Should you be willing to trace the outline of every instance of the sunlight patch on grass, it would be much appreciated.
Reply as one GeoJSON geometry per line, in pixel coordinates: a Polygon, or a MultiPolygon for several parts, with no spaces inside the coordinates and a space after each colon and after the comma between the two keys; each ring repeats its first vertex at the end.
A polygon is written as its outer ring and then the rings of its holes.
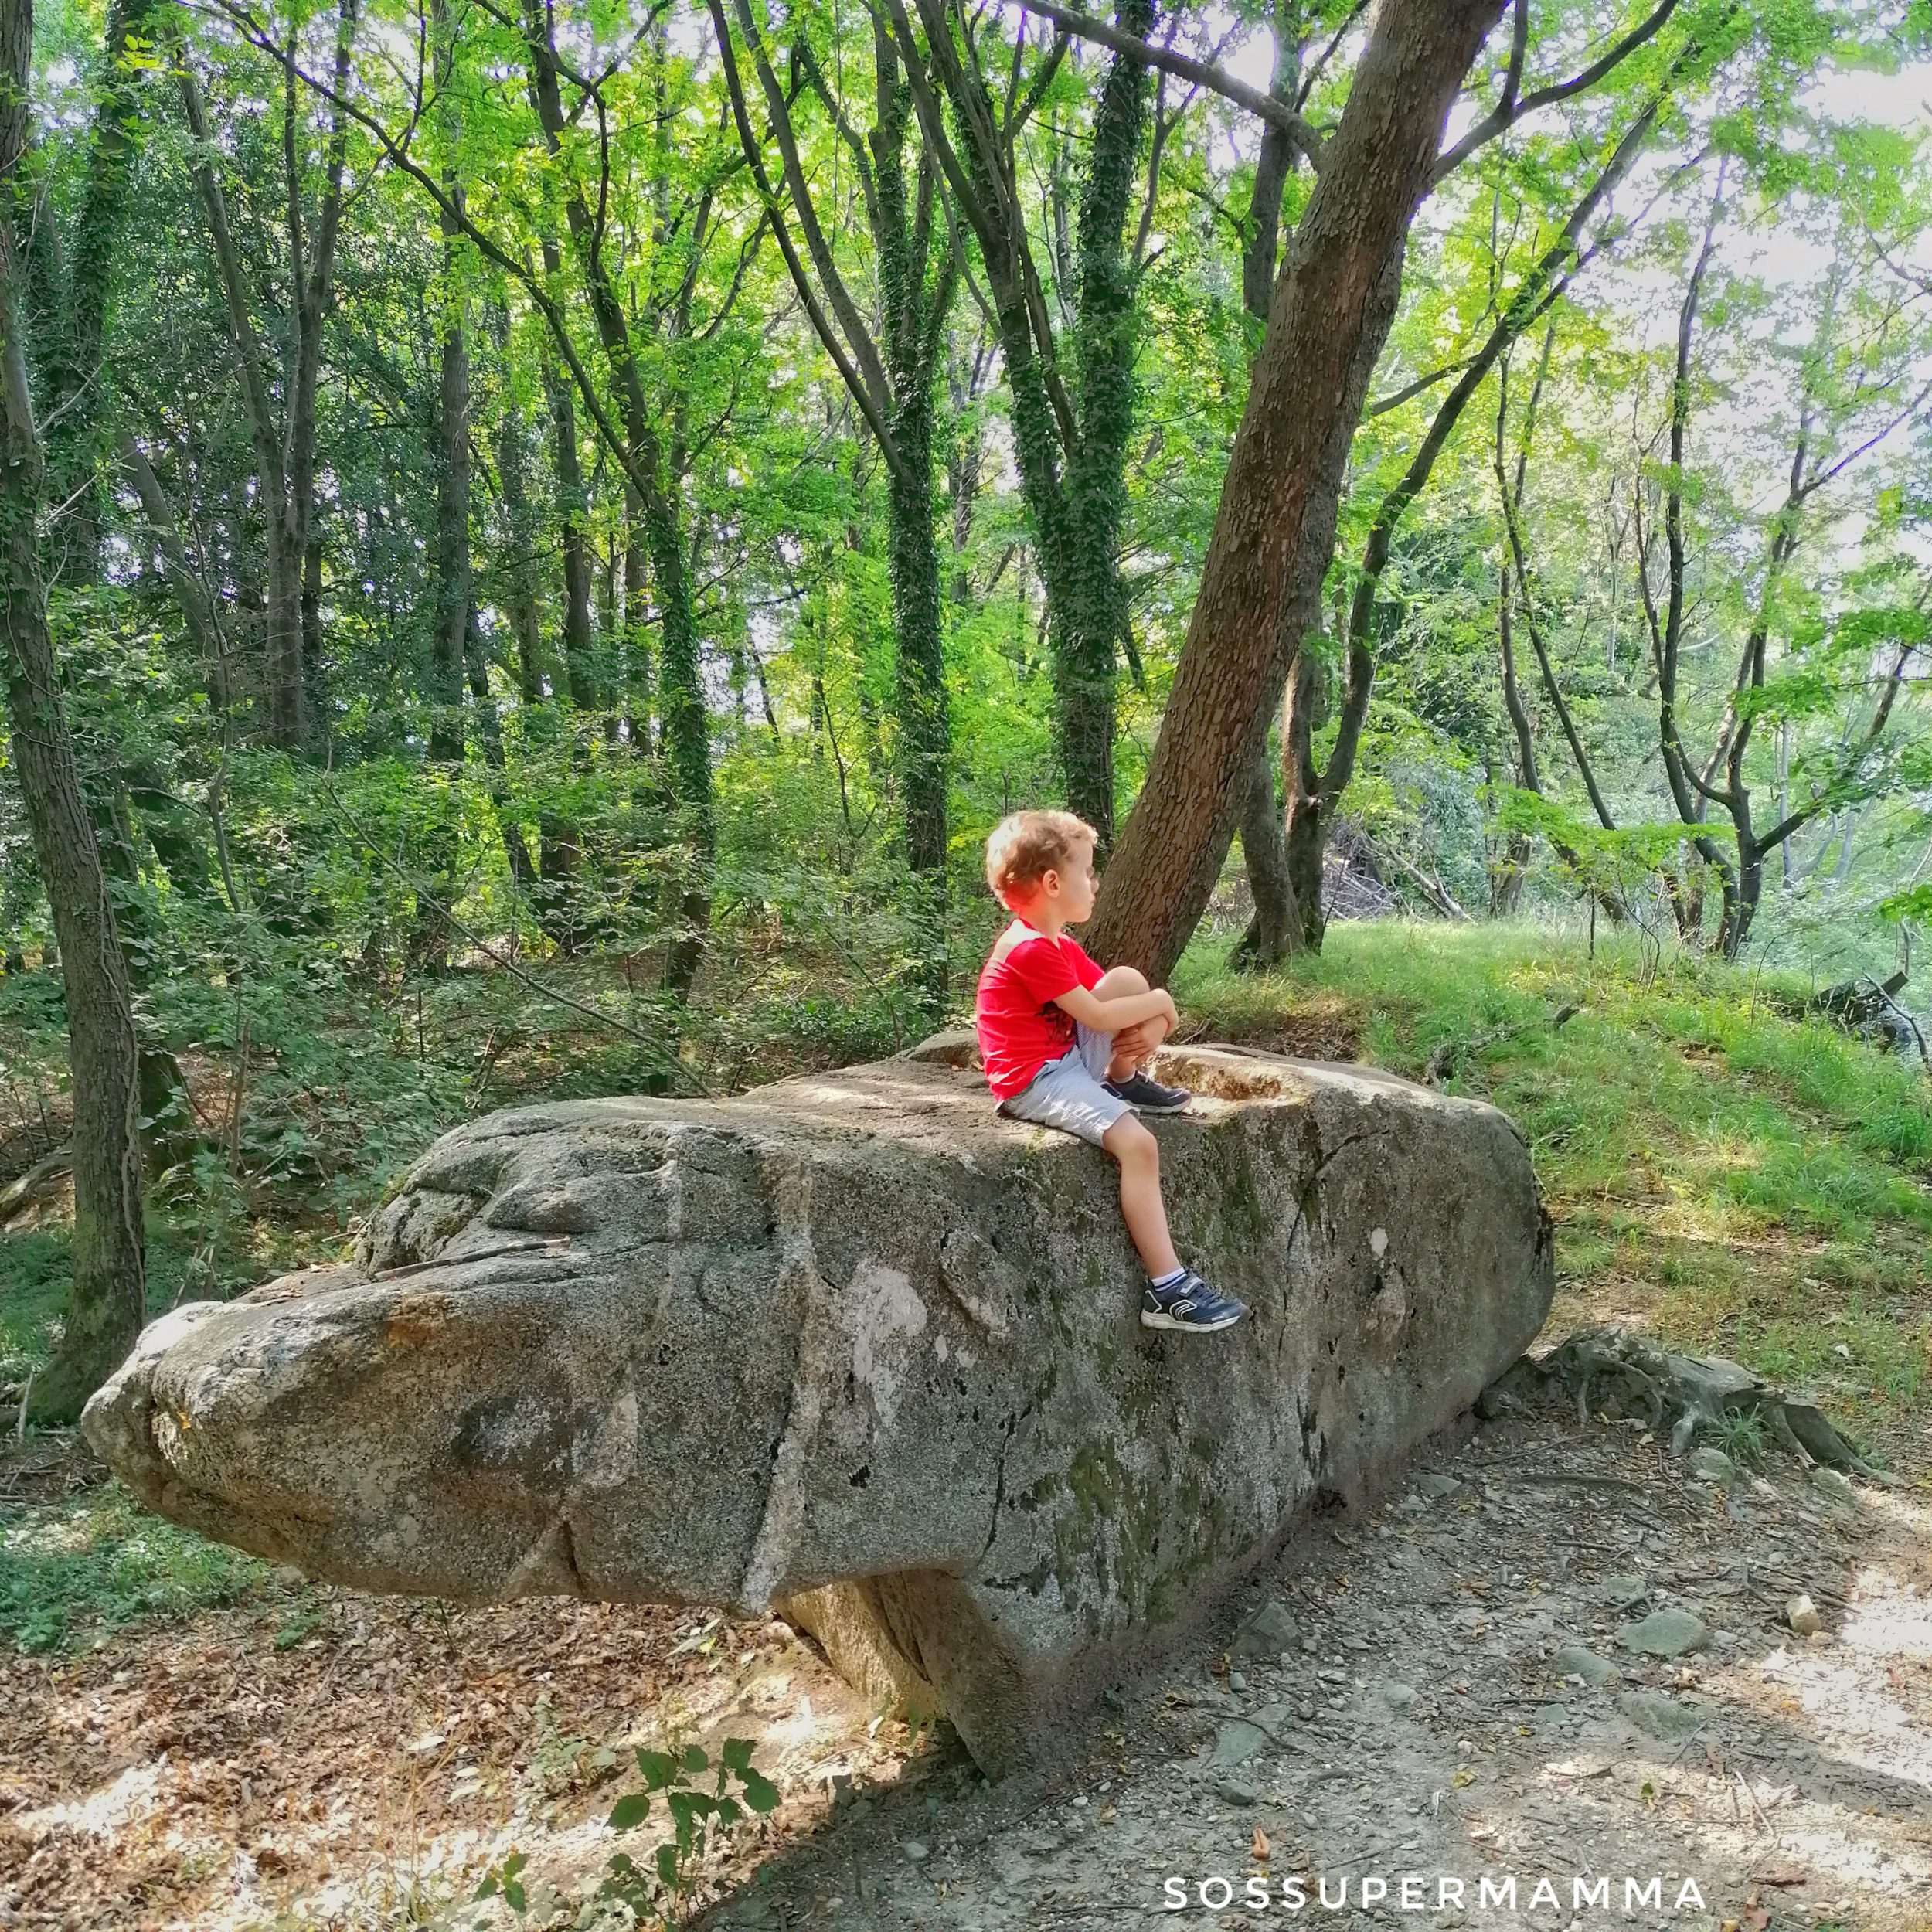
{"type": "Polygon", "coordinates": [[[53,1507],[26,1510],[0,1518],[0,1645],[26,1654],[80,1649],[138,1621],[179,1620],[202,1607],[243,1600],[271,1587],[270,1566],[145,1513],[118,1483],[111,1481],[53,1507]]]}
{"type": "Polygon", "coordinates": [[[1414,1078],[1445,1044],[1453,1049],[1446,1090],[1490,1100],[1511,1114],[1528,1140],[1557,1229],[1557,1267],[1566,1311],[1588,1321],[1597,1301],[1643,1321],[1672,1345],[1732,1354],[1760,1372],[1813,1385],[1854,1427],[1906,1433],[1931,1399],[1932,1085],[1912,1066],[1795,1012],[1804,985],[1682,953],[1647,964],[1634,940],[1600,934],[1594,960],[1569,935],[1519,923],[1458,927],[1381,920],[1332,927],[1323,951],[1252,980],[1231,975],[1206,947],[1196,947],[1175,977],[1182,1007],[1199,1011],[1209,1037],[1225,1005],[1253,1026],[1265,996],[1289,1012],[1311,998],[1349,998],[1362,1015],[1362,1057],[1414,1078]]]}

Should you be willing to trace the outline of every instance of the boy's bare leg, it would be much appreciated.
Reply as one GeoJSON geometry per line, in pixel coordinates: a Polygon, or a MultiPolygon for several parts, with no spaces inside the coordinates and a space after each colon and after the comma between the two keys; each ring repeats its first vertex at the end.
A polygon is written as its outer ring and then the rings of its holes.
{"type": "Polygon", "coordinates": [[[1134,1116],[1128,1114],[1116,1122],[1103,1137],[1102,1147],[1120,1165],[1120,1202],[1128,1230],[1150,1278],[1157,1278],[1175,1272],[1181,1265],[1172,1242],[1161,1192],[1158,1142],[1151,1132],[1134,1116]]]}
{"type": "MultiPolygon", "coordinates": [[[[1148,1063],[1169,1029],[1165,1019],[1157,1018],[1143,1021],[1114,1035],[1112,1056],[1106,1077],[1111,1080],[1124,1080],[1148,1063]]],[[[1121,966],[1106,971],[1092,990],[1098,998],[1118,998],[1142,994],[1151,990],[1145,976],[1131,966],[1121,966]]]]}

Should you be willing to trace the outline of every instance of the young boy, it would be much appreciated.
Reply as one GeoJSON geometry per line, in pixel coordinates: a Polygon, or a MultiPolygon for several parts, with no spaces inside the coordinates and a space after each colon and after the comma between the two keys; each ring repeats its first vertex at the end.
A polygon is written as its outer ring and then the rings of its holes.
{"type": "Polygon", "coordinates": [[[1219,1295],[1179,1260],[1170,1238],[1160,1187],[1158,1142],[1136,1113],[1179,1113],[1191,1097],[1153,1081],[1143,1070],[1177,1020],[1173,999],[1129,966],[1104,971],[1064,929],[1090,917],[1095,898],[1094,828],[1065,811],[1028,811],[1008,815],[993,831],[986,852],[988,884],[1015,917],[996,942],[978,981],[975,1020],[987,1077],[1003,1115],[1068,1131],[1101,1147],[1119,1165],[1121,1213],[1148,1275],[1140,1319],[1147,1327],[1206,1332],[1233,1325],[1246,1311],[1243,1303],[1219,1295]]]}

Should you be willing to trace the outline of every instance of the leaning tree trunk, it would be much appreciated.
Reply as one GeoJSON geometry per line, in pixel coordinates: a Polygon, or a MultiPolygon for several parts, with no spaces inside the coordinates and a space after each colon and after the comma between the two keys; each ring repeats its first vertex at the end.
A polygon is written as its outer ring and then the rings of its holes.
{"type": "MultiPolygon", "coordinates": [[[[143,1324],[145,1284],[138,1118],[138,1048],[131,991],[104,868],[83,793],[47,621],[39,548],[46,469],[30,398],[19,318],[22,291],[11,207],[0,217],[0,623],[12,750],[60,954],[66,1003],[73,1092],[75,1209],[71,1297],[58,1350],[35,1393],[35,1412],[49,1420],[69,1418],[124,1358],[143,1324]]],[[[32,32],[32,0],[0,0],[0,179],[12,193],[21,188],[32,32]]]]}
{"type": "Polygon", "coordinates": [[[1111,862],[1087,944],[1098,956],[1132,962],[1165,979],[1197,923],[1225,852],[1256,719],[1271,702],[1300,634],[1316,615],[1297,566],[1305,553],[1332,545],[1345,463],[1373,361],[1391,324],[1408,225],[1430,184],[1448,109],[1503,0],[1415,0],[1381,10],[1278,286],[1226,478],[1198,597],[1147,779],[1111,862]]]}

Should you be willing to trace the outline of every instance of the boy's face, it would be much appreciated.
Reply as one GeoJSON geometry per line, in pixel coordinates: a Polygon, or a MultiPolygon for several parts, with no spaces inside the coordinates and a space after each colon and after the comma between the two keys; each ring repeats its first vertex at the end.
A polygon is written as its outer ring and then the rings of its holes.
{"type": "Polygon", "coordinates": [[[1065,923],[1079,923],[1091,915],[1097,893],[1097,881],[1094,869],[1094,845],[1091,839],[1076,842],[1062,866],[1049,869],[1042,877],[1039,887],[1041,900],[1065,923]]]}

